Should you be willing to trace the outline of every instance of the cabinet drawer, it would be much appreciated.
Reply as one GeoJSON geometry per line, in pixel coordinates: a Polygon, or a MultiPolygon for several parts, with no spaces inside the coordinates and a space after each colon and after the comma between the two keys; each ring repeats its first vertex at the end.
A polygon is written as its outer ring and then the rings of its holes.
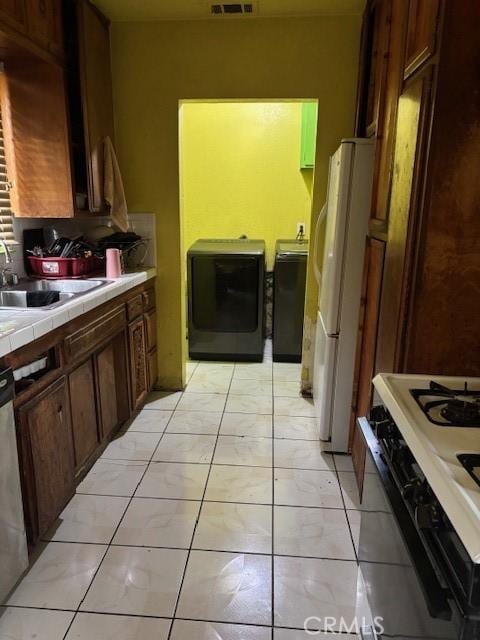
{"type": "Polygon", "coordinates": [[[108,313],[85,326],[81,329],[66,337],[64,343],[66,360],[69,362],[74,360],[94,351],[99,346],[107,339],[114,336],[118,332],[122,330],[126,323],[125,308],[123,304],[108,313]]]}
{"type": "Polygon", "coordinates": [[[143,298],[141,293],[140,293],[127,300],[127,316],[129,322],[133,320],[139,316],[143,313],[143,298]]]}
{"type": "Polygon", "coordinates": [[[149,351],[155,347],[157,343],[156,318],[156,311],[152,310],[144,314],[145,323],[146,345],[146,350],[149,351]]]}
{"type": "Polygon", "coordinates": [[[154,287],[152,287],[144,291],[142,295],[143,299],[143,310],[148,311],[155,308],[156,304],[155,295],[155,291],[154,287]]]}

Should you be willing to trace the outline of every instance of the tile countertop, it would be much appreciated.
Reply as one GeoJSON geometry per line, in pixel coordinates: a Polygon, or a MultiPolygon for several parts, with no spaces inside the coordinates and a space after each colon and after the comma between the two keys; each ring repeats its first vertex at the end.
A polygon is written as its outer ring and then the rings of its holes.
{"type": "MultiPolygon", "coordinates": [[[[125,274],[98,290],[83,295],[54,309],[48,310],[29,309],[7,310],[0,308],[0,358],[24,346],[82,314],[87,312],[132,288],[139,285],[156,276],[156,269],[147,267],[143,270],[125,274]]],[[[95,280],[106,280],[96,276],[95,280]]]]}

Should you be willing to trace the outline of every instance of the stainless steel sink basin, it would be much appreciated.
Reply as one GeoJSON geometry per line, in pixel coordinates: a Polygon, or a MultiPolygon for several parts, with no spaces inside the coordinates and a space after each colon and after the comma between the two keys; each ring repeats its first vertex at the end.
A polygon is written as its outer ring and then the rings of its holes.
{"type": "Polygon", "coordinates": [[[62,305],[71,300],[109,284],[109,281],[97,280],[28,280],[19,282],[16,286],[5,288],[0,290],[0,309],[30,309],[49,310],[62,305]]]}

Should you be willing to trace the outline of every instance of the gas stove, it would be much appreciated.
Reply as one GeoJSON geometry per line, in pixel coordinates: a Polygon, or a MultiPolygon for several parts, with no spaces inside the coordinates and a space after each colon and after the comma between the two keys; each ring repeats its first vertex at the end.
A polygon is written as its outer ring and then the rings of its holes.
{"type": "Polygon", "coordinates": [[[410,392],[429,421],[436,425],[450,427],[467,427],[480,428],[480,391],[470,390],[466,381],[462,388],[449,388],[431,379],[428,389],[411,389],[410,392]]]}
{"type": "Polygon", "coordinates": [[[383,619],[384,637],[413,637],[423,640],[480,640],[480,378],[455,378],[389,374],[379,374],[374,379],[375,405],[368,418],[358,418],[358,427],[365,442],[369,459],[362,485],[358,555],[361,573],[368,588],[368,599],[372,614],[383,619]]]}

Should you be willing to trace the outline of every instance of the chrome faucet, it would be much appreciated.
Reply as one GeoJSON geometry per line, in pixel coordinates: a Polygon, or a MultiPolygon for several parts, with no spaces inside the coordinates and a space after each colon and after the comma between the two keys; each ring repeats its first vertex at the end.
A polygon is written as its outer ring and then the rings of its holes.
{"type": "Polygon", "coordinates": [[[0,287],[13,286],[18,284],[18,277],[16,273],[12,272],[10,268],[6,266],[13,263],[12,255],[5,240],[0,238],[0,246],[4,248],[5,262],[5,267],[1,270],[0,275],[0,287]]]}
{"type": "Polygon", "coordinates": [[[0,239],[0,246],[2,246],[4,250],[5,258],[5,264],[10,264],[13,262],[11,253],[5,240],[4,239],[0,239]]]}

